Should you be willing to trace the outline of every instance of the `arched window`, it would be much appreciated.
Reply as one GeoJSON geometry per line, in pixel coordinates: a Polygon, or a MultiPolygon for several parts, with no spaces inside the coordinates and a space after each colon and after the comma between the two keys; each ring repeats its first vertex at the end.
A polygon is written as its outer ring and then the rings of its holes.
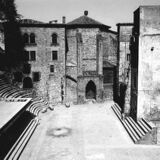
{"type": "Polygon", "coordinates": [[[35,35],[36,34],[32,33],[30,35],[30,43],[35,43],[35,35]]]}
{"type": "Polygon", "coordinates": [[[52,35],[52,44],[56,45],[57,43],[57,35],[58,34],[54,33],[52,35]]]}
{"type": "Polygon", "coordinates": [[[29,43],[29,36],[26,32],[23,36],[24,43],[29,43]]]}

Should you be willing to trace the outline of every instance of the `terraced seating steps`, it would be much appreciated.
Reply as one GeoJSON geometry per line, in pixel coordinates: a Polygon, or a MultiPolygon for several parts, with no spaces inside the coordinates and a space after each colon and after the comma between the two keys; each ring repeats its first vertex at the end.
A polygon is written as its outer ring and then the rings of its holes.
{"type": "Polygon", "coordinates": [[[143,140],[143,144],[146,137],[146,135],[151,133],[152,129],[152,128],[149,123],[145,120],[143,118],[139,120],[136,122],[132,119],[133,118],[129,116],[123,119],[122,120],[121,108],[116,104],[112,105],[111,107],[117,116],[120,121],[123,125],[126,130],[133,141],[134,143],[138,144],[142,142],[143,140]]]}
{"type": "Polygon", "coordinates": [[[44,111],[42,110],[47,109],[48,102],[44,101],[43,99],[39,99],[35,100],[33,99],[31,104],[30,105],[27,109],[29,111],[35,115],[37,116],[40,112],[40,111],[44,111]]]}
{"type": "MultiPolygon", "coordinates": [[[[32,119],[27,126],[23,132],[16,141],[12,147],[7,154],[5,158],[7,160],[9,159],[16,160],[19,158],[22,152],[30,138],[37,126],[39,122],[38,118],[36,117],[38,116],[40,112],[47,111],[48,105],[48,103],[42,98],[37,97],[37,98],[32,99],[32,100],[29,106],[26,110],[27,113],[28,111],[37,118],[32,119]]],[[[22,100],[21,98],[27,98],[31,98],[32,96],[32,92],[26,92],[26,90],[23,90],[14,86],[5,81],[7,80],[1,76],[0,77],[0,98],[2,98],[7,101],[15,101],[22,100]]]]}
{"type": "Polygon", "coordinates": [[[33,133],[37,126],[39,122],[39,120],[40,119],[36,118],[32,120],[31,120],[27,127],[26,128],[17,140],[8,153],[5,157],[4,160],[17,160],[20,156],[26,145],[33,133]]]}

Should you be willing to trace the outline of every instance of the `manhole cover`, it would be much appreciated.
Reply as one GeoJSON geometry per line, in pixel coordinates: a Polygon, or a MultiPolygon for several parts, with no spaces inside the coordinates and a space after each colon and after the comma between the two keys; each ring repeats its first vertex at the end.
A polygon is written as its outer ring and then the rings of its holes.
{"type": "Polygon", "coordinates": [[[71,133],[71,129],[64,127],[60,128],[56,128],[48,130],[47,135],[55,137],[62,137],[67,136],[71,133]]]}

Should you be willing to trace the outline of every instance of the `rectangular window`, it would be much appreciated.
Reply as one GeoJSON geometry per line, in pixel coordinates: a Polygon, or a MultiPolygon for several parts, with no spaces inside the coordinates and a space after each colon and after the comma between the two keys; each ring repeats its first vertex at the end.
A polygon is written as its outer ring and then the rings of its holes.
{"type": "Polygon", "coordinates": [[[50,65],[50,72],[53,73],[54,71],[54,65],[50,65]]]}
{"type": "Polygon", "coordinates": [[[52,51],[52,60],[57,60],[58,58],[58,52],[56,51],[52,51]]]}
{"type": "Polygon", "coordinates": [[[130,54],[127,54],[127,61],[130,61],[130,54]]]}
{"type": "Polygon", "coordinates": [[[36,52],[34,51],[30,51],[30,61],[35,61],[36,59],[36,52]]]}
{"type": "Polygon", "coordinates": [[[40,72],[33,72],[33,81],[36,82],[40,81],[40,72]]]}
{"type": "Polygon", "coordinates": [[[104,75],[103,82],[104,84],[111,83],[113,83],[113,70],[112,69],[104,68],[103,69],[103,77],[104,75]]]}
{"type": "Polygon", "coordinates": [[[29,61],[29,51],[24,51],[24,59],[25,61],[29,61]]]}

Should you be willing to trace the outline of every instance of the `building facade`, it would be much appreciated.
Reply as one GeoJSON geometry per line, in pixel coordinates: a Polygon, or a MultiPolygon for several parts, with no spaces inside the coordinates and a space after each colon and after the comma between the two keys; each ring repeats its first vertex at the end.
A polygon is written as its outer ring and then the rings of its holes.
{"type": "Polygon", "coordinates": [[[97,101],[102,101],[106,99],[113,99],[113,88],[115,73],[116,68],[117,70],[117,36],[116,32],[110,30],[110,27],[99,22],[89,17],[87,11],[85,11],[84,15],[68,23],[65,23],[65,17],[63,17],[63,22],[61,23],[53,22],[55,23],[43,23],[38,21],[26,19],[20,21],[20,27],[25,45],[25,51],[24,55],[26,62],[23,67],[22,78],[19,82],[23,88],[32,88],[36,95],[42,96],[47,99],[50,103],[63,102],[67,102],[84,103],[88,99],[94,99],[97,101]]]}
{"type": "MultiPolygon", "coordinates": [[[[49,100],[49,102],[58,102],[62,101],[63,97],[62,96],[62,92],[65,92],[64,87],[65,87],[65,83],[64,79],[65,75],[65,61],[66,57],[65,50],[65,28],[64,24],[50,24],[42,23],[31,20],[23,20],[20,25],[21,31],[24,38],[25,48],[25,56],[27,60],[30,67],[30,71],[24,72],[23,72],[25,76],[23,80],[23,82],[29,83],[27,82],[31,80],[33,84],[33,88],[39,96],[42,96],[49,100]],[[25,81],[26,77],[28,80],[25,81]]],[[[24,83],[22,87],[27,88],[26,86],[24,83]]]]}
{"type": "Polygon", "coordinates": [[[101,101],[104,99],[113,97],[113,87],[114,71],[116,67],[117,59],[117,54],[116,50],[117,44],[116,37],[116,33],[108,29],[111,27],[102,24],[87,16],[89,12],[85,11],[83,16],[80,17],[67,24],[67,41],[68,47],[66,69],[66,75],[73,78],[67,78],[67,83],[66,87],[67,99],[73,101],[77,101],[82,104],[86,99],[96,99],[97,101],[101,101]]]}
{"type": "Polygon", "coordinates": [[[156,121],[160,120],[159,114],[160,106],[159,107],[160,101],[159,83],[160,77],[159,59],[160,43],[160,6],[140,6],[134,13],[134,24],[133,35],[131,43],[131,54],[132,52],[131,61],[131,67],[132,73],[131,77],[132,81],[131,90],[131,104],[132,116],[136,118],[143,118],[147,119],[151,121],[156,121]]]}

